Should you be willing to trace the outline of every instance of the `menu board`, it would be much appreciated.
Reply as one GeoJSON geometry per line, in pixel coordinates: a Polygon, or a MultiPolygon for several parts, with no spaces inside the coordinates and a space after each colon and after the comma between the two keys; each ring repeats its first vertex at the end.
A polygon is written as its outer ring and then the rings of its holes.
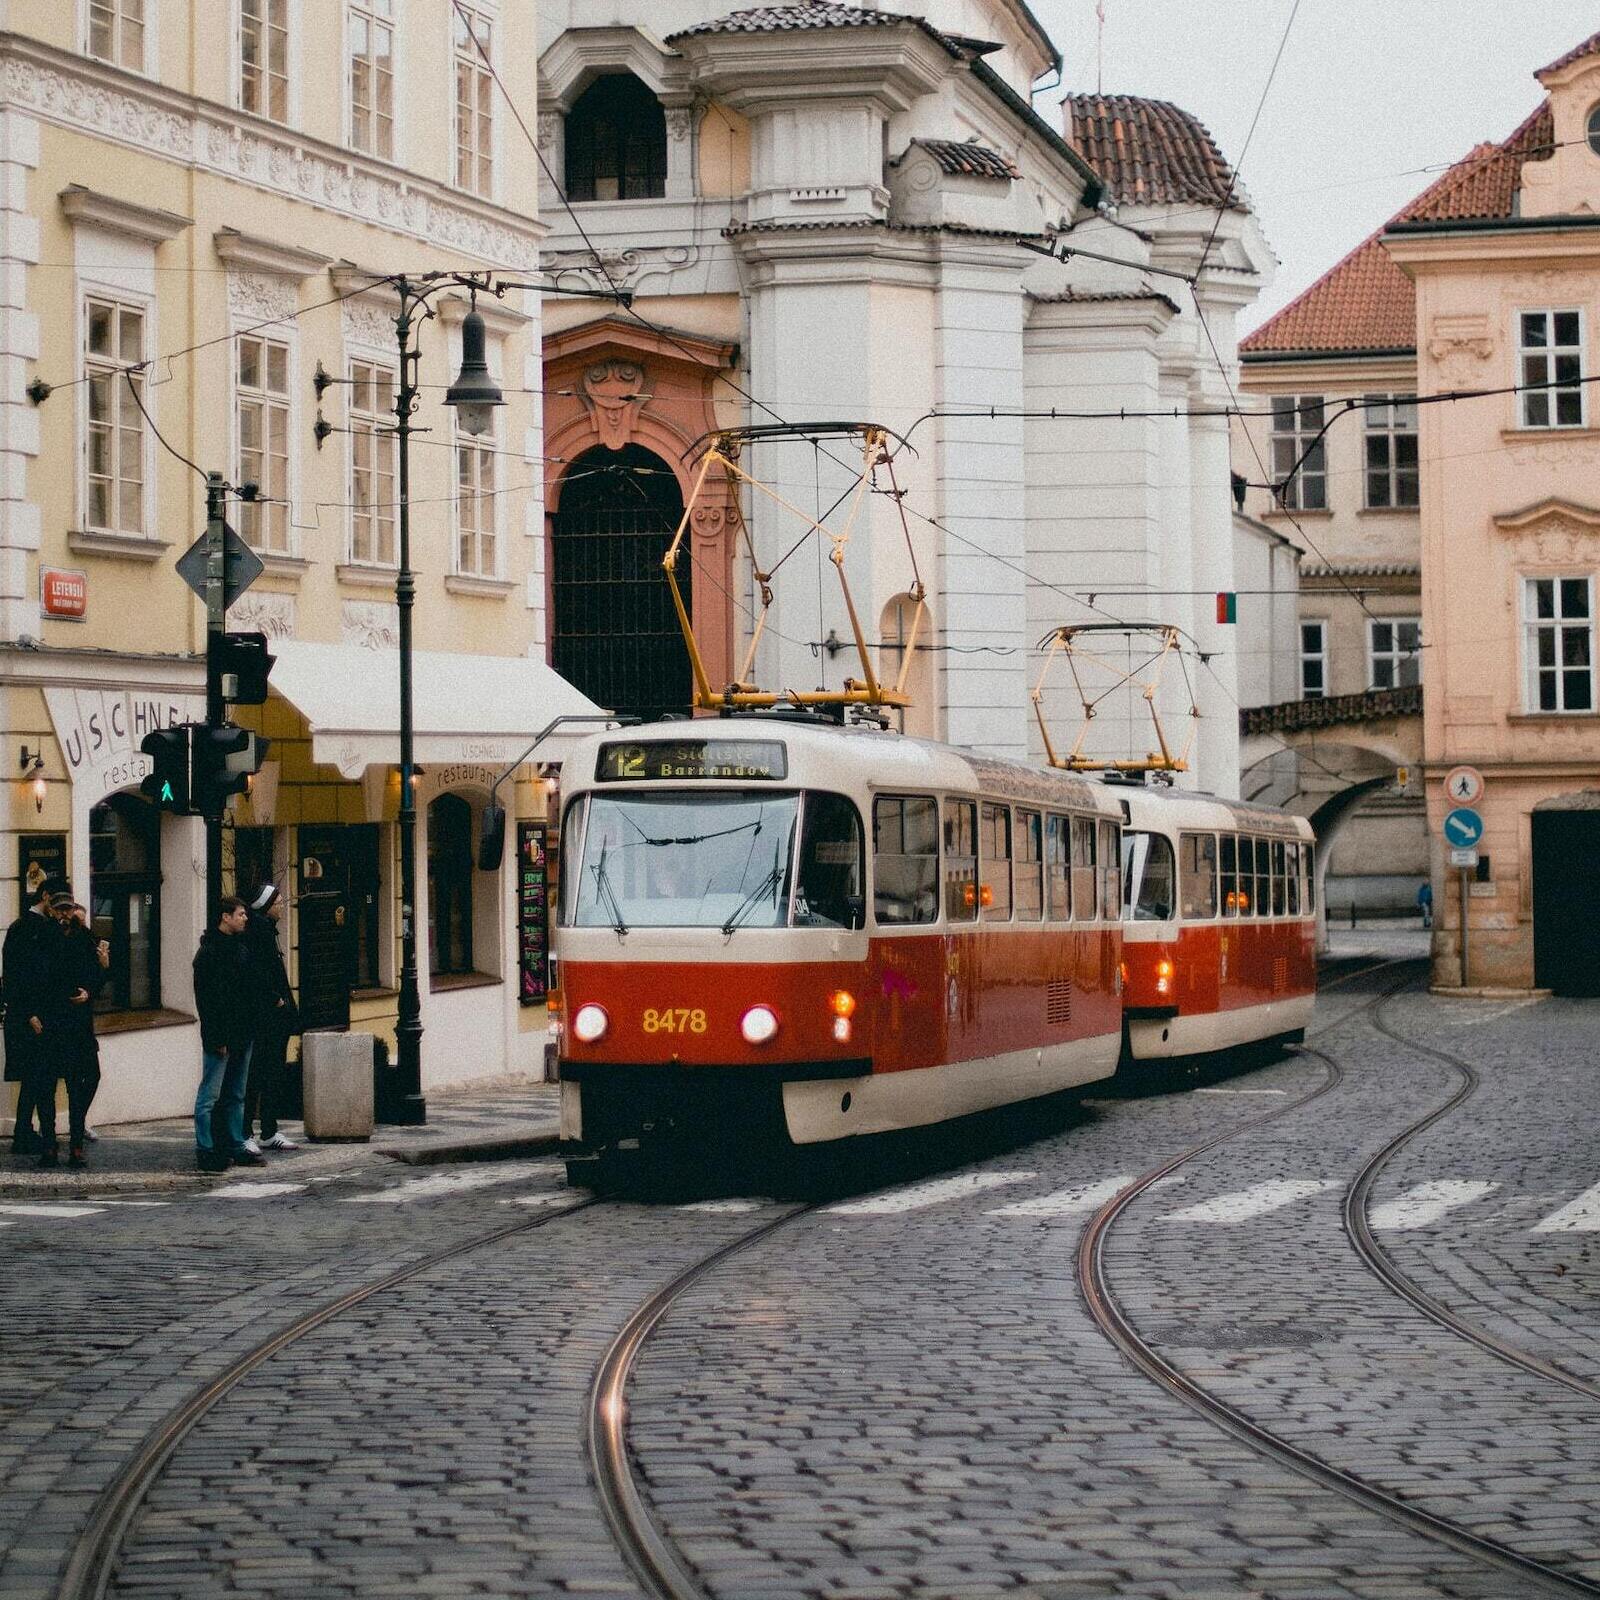
{"type": "Polygon", "coordinates": [[[548,991],[548,946],[550,874],[548,856],[549,827],[546,822],[518,820],[517,825],[517,914],[519,969],[519,1001],[524,1005],[545,1004],[548,991]]]}

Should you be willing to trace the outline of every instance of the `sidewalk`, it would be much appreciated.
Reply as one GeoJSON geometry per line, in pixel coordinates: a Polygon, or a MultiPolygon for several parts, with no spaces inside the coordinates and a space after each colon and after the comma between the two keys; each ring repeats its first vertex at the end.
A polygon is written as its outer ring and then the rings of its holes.
{"type": "MultiPolygon", "coordinates": [[[[266,1169],[241,1169],[260,1177],[297,1177],[391,1160],[420,1165],[554,1151],[559,1135],[559,1085],[532,1081],[522,1086],[440,1092],[427,1097],[428,1124],[418,1127],[378,1126],[369,1142],[316,1143],[305,1140],[300,1123],[284,1122],[282,1130],[300,1146],[292,1152],[268,1152],[266,1169]]],[[[87,1146],[88,1171],[37,1170],[34,1158],[0,1154],[0,1197],[37,1199],[205,1187],[224,1177],[196,1171],[192,1118],[96,1127],[100,1140],[87,1146]]],[[[58,1112],[58,1131],[65,1160],[65,1117],[58,1112]]]]}
{"type": "Polygon", "coordinates": [[[1419,918],[1390,921],[1377,921],[1354,928],[1331,926],[1325,959],[1346,960],[1361,957],[1426,960],[1430,952],[1432,934],[1423,928],[1419,918]]]}

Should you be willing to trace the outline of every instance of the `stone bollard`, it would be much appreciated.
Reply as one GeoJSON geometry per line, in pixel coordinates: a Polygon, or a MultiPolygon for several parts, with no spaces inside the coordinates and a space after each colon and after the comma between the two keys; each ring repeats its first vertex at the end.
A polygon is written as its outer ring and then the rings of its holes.
{"type": "Polygon", "coordinates": [[[317,1141],[363,1141],[371,1138],[374,1126],[373,1063],[373,1036],[367,1033],[309,1031],[303,1037],[304,1128],[309,1139],[317,1141]]]}

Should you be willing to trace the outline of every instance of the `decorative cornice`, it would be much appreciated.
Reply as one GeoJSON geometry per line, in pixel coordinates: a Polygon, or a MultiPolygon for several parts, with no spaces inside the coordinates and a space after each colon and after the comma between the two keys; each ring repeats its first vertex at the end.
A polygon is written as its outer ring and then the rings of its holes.
{"type": "Polygon", "coordinates": [[[547,368],[569,359],[595,357],[597,352],[614,349],[627,355],[648,355],[656,360],[698,366],[715,371],[725,370],[737,364],[738,344],[710,339],[700,335],[665,327],[651,328],[606,314],[591,321],[544,335],[543,358],[547,368]]]}
{"type": "Polygon", "coordinates": [[[1558,497],[1550,497],[1519,510],[1494,516],[1493,520],[1496,527],[1505,532],[1517,532],[1541,523],[1558,520],[1568,522],[1593,532],[1600,532],[1600,510],[1574,503],[1558,497]]]}
{"type": "Polygon", "coordinates": [[[530,268],[546,228],[538,221],[477,200],[416,173],[284,129],[259,118],[157,85],[125,72],[11,33],[0,35],[0,102],[60,125],[229,178],[492,264],[530,268]]]}
{"type": "Polygon", "coordinates": [[[213,236],[216,255],[231,268],[303,280],[330,266],[332,257],[278,242],[245,234],[231,227],[222,227],[213,236]]]}
{"type": "Polygon", "coordinates": [[[192,226],[193,219],[158,208],[146,207],[124,199],[92,190],[80,184],[71,184],[61,191],[59,198],[62,211],[74,225],[89,225],[156,244],[165,243],[192,226]]]}
{"type": "Polygon", "coordinates": [[[1242,708],[1239,714],[1241,733],[1246,736],[1370,722],[1420,715],[1423,708],[1423,689],[1418,685],[1341,696],[1299,700],[1258,707],[1242,708]]]}

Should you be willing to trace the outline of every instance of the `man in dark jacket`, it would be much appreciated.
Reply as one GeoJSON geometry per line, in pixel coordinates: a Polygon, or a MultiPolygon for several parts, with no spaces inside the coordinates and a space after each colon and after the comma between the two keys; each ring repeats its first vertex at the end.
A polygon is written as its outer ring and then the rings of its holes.
{"type": "Polygon", "coordinates": [[[59,930],[49,911],[52,896],[63,893],[70,897],[70,885],[62,878],[49,878],[40,885],[33,904],[9,928],[0,951],[0,970],[4,977],[6,1009],[4,1035],[6,1050],[5,1079],[20,1083],[13,1137],[12,1153],[39,1155],[43,1165],[54,1165],[56,1157],[53,1055],[48,1037],[59,930]]]}
{"type": "Polygon", "coordinates": [[[217,924],[203,935],[193,963],[194,990],[202,1043],[202,1072],[195,1104],[196,1159],[201,1172],[222,1172],[232,1163],[251,1166],[266,1165],[264,1158],[244,1148],[243,1103],[254,1031],[261,998],[243,935],[247,919],[246,905],[235,896],[223,896],[217,924]],[[220,1150],[213,1139],[212,1111],[217,1110],[224,1130],[220,1150]]]}
{"type": "Polygon", "coordinates": [[[243,1125],[246,1148],[258,1154],[264,1149],[285,1151],[295,1149],[297,1144],[279,1130],[277,1117],[284,1100],[287,1044],[299,1027],[298,1012],[278,939],[278,924],[284,908],[279,888],[269,883],[262,886],[251,902],[245,937],[249,946],[254,985],[262,1002],[250,1058],[243,1125]],[[254,1136],[254,1125],[258,1112],[260,1120],[259,1145],[254,1136]]]}
{"type": "Polygon", "coordinates": [[[48,1035],[56,1073],[66,1081],[69,1110],[69,1167],[81,1169],[86,1166],[85,1149],[87,1115],[100,1081],[98,1046],[95,1030],[93,1004],[107,978],[111,948],[105,940],[96,940],[88,928],[86,909],[65,893],[52,899],[51,912],[62,932],[54,981],[53,1021],[48,1035]]]}

